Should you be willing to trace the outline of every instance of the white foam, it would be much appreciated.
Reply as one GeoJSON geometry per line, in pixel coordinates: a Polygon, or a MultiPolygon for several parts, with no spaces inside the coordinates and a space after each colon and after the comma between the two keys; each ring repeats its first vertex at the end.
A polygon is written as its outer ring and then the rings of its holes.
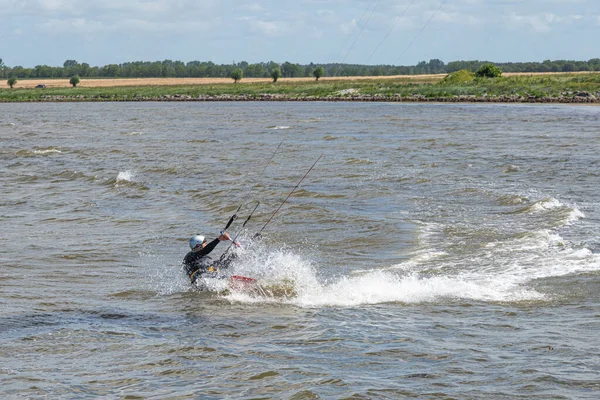
{"type": "Polygon", "coordinates": [[[564,207],[564,204],[562,203],[558,200],[554,198],[550,198],[545,200],[537,202],[530,207],[531,211],[535,212],[555,209],[557,208],[564,207]]]}
{"type": "MultiPolygon", "coordinates": [[[[258,295],[233,291],[225,297],[232,301],[252,303],[261,302],[275,302],[295,305],[302,307],[347,307],[394,302],[409,303],[436,302],[451,299],[464,299],[479,301],[515,301],[539,299],[544,296],[532,289],[522,286],[520,280],[507,279],[500,282],[486,273],[479,274],[461,273],[450,275],[431,276],[415,272],[404,274],[408,266],[403,266],[403,271],[384,270],[375,268],[359,275],[337,277],[320,281],[311,264],[301,257],[288,250],[281,250],[270,252],[262,250],[256,252],[252,251],[242,255],[235,265],[235,273],[256,278],[262,284],[269,284],[286,280],[294,283],[295,296],[280,298],[271,298],[258,295]]],[[[408,265],[416,265],[420,263],[409,262],[408,265]]]]}
{"type": "Polygon", "coordinates": [[[43,150],[33,150],[33,153],[36,154],[43,154],[58,153],[62,153],[62,151],[55,149],[45,149],[43,150]]]}
{"type": "Polygon", "coordinates": [[[127,171],[119,172],[116,180],[118,181],[116,182],[125,181],[130,182],[133,180],[134,176],[134,174],[130,171],[129,170],[127,171]]]}
{"type": "Polygon", "coordinates": [[[553,198],[549,198],[544,200],[536,202],[528,208],[528,212],[535,213],[562,209],[569,211],[565,218],[564,224],[569,224],[586,217],[585,214],[578,209],[576,205],[569,205],[564,203],[557,199],[553,198]]]}
{"type": "Polygon", "coordinates": [[[567,218],[567,223],[572,223],[578,220],[585,218],[585,214],[581,211],[575,206],[574,205],[572,210],[569,214],[567,218]]]}

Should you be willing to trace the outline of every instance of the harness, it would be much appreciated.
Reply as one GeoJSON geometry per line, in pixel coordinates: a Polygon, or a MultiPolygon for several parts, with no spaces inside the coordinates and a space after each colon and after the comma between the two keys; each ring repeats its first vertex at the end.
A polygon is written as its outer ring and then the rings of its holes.
{"type": "Polygon", "coordinates": [[[202,273],[211,272],[215,272],[215,269],[212,267],[214,266],[209,266],[207,269],[201,272],[200,268],[190,274],[189,275],[191,282],[194,283],[198,276],[202,274],[202,273]]]}

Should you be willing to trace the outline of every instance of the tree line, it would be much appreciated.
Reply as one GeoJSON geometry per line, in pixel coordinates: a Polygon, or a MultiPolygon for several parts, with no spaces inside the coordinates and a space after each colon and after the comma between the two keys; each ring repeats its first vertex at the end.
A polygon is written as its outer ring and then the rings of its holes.
{"type": "Polygon", "coordinates": [[[75,60],[66,60],[61,67],[38,65],[32,68],[20,66],[8,67],[0,60],[0,78],[69,78],[75,76],[83,78],[127,78],[150,77],[192,77],[196,78],[211,77],[231,77],[234,72],[240,70],[244,77],[272,77],[274,70],[279,69],[281,77],[313,77],[316,68],[323,68],[322,77],[410,75],[451,73],[461,70],[467,70],[475,72],[485,65],[490,63],[499,67],[504,72],[555,72],[600,71],[600,58],[594,58],[587,61],[559,60],[548,60],[541,62],[520,62],[498,63],[477,60],[444,62],[438,59],[433,59],[428,62],[422,61],[413,66],[369,65],[333,63],[317,65],[313,63],[305,65],[293,63],[287,61],[281,64],[273,61],[250,64],[244,61],[230,64],[218,64],[208,61],[195,61],[187,62],[167,60],[150,62],[144,61],[128,62],[120,64],[110,64],[102,66],[90,66],[87,62],[80,63],[75,60]]]}

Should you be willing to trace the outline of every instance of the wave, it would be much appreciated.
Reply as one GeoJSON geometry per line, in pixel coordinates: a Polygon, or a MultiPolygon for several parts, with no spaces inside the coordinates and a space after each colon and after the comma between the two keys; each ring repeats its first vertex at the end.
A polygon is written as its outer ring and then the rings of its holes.
{"type": "Polygon", "coordinates": [[[138,182],[136,179],[136,174],[131,171],[127,170],[125,171],[121,171],[117,174],[116,178],[109,179],[103,184],[119,189],[130,188],[135,189],[146,190],[150,189],[142,182],[138,182]]]}
{"type": "Polygon", "coordinates": [[[525,213],[534,214],[546,212],[551,212],[561,221],[565,224],[570,224],[580,219],[585,218],[585,214],[574,205],[568,205],[554,198],[548,198],[536,202],[524,208],[517,211],[517,213],[525,213]]]}
{"type": "Polygon", "coordinates": [[[355,165],[368,164],[373,164],[374,162],[368,159],[349,158],[348,158],[345,160],[347,164],[355,165]]]}
{"type": "Polygon", "coordinates": [[[44,148],[39,148],[28,150],[20,150],[16,152],[16,155],[19,156],[24,157],[28,157],[37,155],[60,154],[64,152],[53,146],[50,147],[44,148]]]}

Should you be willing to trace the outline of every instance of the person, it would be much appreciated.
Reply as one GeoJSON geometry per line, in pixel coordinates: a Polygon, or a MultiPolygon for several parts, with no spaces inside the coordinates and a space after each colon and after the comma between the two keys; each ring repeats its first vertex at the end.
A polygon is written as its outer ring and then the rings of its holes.
{"type": "Polygon", "coordinates": [[[209,255],[221,241],[231,241],[230,235],[226,232],[222,232],[218,237],[209,243],[203,235],[195,235],[190,238],[189,243],[191,250],[184,258],[183,265],[186,273],[194,285],[200,277],[208,273],[216,274],[219,268],[226,269],[232,260],[232,256],[226,258],[225,260],[213,261],[209,255]]]}

